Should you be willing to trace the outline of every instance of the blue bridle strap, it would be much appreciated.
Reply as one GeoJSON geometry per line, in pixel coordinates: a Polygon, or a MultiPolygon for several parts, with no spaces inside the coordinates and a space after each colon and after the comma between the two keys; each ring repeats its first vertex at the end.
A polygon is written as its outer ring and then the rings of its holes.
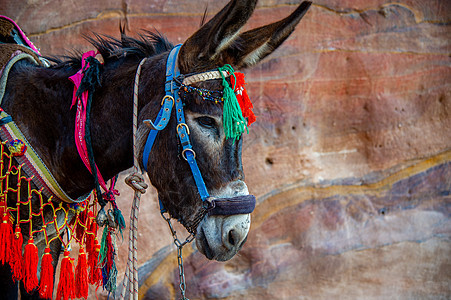
{"type": "MultiPolygon", "coordinates": [[[[143,162],[144,168],[147,172],[147,167],[149,156],[158,132],[159,131],[165,128],[169,121],[172,109],[175,101],[177,124],[177,131],[182,147],[182,156],[188,163],[190,167],[200,196],[203,202],[209,198],[209,194],[208,192],[195,158],[195,153],[189,139],[189,129],[185,122],[183,104],[178,93],[180,87],[180,83],[174,80],[181,75],[177,65],[177,55],[182,45],[176,45],[171,51],[167,60],[166,71],[165,96],[162,102],[162,106],[155,121],[155,124],[149,120],[144,121],[151,127],[143,152],[143,162]]],[[[161,202],[160,203],[160,207],[163,211],[164,209],[161,202]]]]}
{"type": "Polygon", "coordinates": [[[143,155],[143,168],[147,171],[148,160],[155,140],[157,135],[158,131],[163,130],[167,125],[170,119],[172,108],[174,105],[174,95],[178,96],[178,92],[174,93],[176,86],[174,80],[174,75],[178,68],[176,64],[177,56],[181,46],[181,43],[173,48],[168,57],[167,63],[166,72],[165,95],[162,101],[162,106],[154,122],[147,120],[143,121],[151,128],[144,148],[143,155]]]}

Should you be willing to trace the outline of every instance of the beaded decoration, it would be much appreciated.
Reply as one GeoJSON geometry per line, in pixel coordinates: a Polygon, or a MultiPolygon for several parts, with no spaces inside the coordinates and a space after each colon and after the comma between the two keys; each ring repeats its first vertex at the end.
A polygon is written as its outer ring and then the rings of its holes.
{"type": "Polygon", "coordinates": [[[224,101],[223,96],[223,91],[212,91],[207,89],[199,88],[183,84],[182,83],[181,88],[179,91],[179,95],[181,96],[180,94],[182,90],[186,93],[190,93],[199,95],[204,100],[212,101],[216,103],[216,104],[224,101]]]}
{"type": "Polygon", "coordinates": [[[226,138],[231,138],[236,139],[240,137],[244,131],[248,131],[248,126],[254,122],[256,118],[252,110],[253,106],[244,87],[245,83],[244,74],[237,72],[229,65],[225,65],[218,69],[190,76],[184,79],[180,85],[179,94],[182,99],[183,97],[182,92],[194,94],[199,96],[203,99],[217,103],[223,103],[224,107],[223,114],[223,122],[226,138]],[[223,91],[214,91],[206,89],[194,87],[190,85],[197,82],[215,79],[222,79],[223,91]],[[231,86],[225,79],[230,76],[231,86]]]}

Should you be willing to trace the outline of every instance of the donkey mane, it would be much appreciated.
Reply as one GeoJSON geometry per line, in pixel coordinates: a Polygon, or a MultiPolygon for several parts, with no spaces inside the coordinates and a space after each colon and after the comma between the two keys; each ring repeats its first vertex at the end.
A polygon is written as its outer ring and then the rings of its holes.
{"type": "MultiPolygon", "coordinates": [[[[116,62],[126,57],[129,58],[133,57],[137,60],[142,59],[145,57],[151,57],[170,50],[174,47],[172,43],[170,43],[164,35],[157,31],[154,32],[145,30],[135,38],[125,35],[125,28],[121,26],[120,30],[121,34],[121,39],[106,35],[100,35],[96,33],[93,33],[94,38],[86,35],[84,37],[100,54],[106,64],[116,62]]],[[[50,67],[56,69],[70,67],[70,68],[79,69],[81,68],[81,54],[79,51],[75,51],[69,55],[46,57],[49,61],[55,63],[50,67]]]]}

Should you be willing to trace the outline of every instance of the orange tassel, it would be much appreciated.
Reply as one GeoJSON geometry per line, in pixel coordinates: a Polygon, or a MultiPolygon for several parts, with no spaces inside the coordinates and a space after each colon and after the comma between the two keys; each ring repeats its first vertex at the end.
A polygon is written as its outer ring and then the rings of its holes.
{"type": "Polygon", "coordinates": [[[11,249],[11,255],[10,259],[13,275],[13,279],[16,280],[22,280],[23,274],[23,258],[22,254],[23,238],[19,225],[16,225],[15,232],[15,233],[12,238],[11,249]]]}
{"type": "Polygon", "coordinates": [[[2,222],[0,225],[0,263],[4,264],[9,263],[10,263],[10,249],[12,233],[12,227],[8,219],[8,214],[4,213],[2,218],[2,222]]]}
{"type": "Polygon", "coordinates": [[[57,290],[57,295],[56,299],[62,299],[66,300],[70,298],[75,298],[75,294],[74,290],[75,286],[74,271],[72,260],[69,256],[70,252],[68,251],[64,251],[64,256],[61,263],[60,277],[57,290]]]}
{"type": "Polygon", "coordinates": [[[85,300],[88,296],[88,292],[87,261],[86,255],[83,248],[84,247],[80,247],[78,261],[76,269],[75,278],[76,287],[77,287],[75,292],[77,298],[85,298],[85,300]]]}
{"type": "Polygon", "coordinates": [[[47,245],[41,264],[41,274],[39,290],[39,294],[41,298],[46,299],[52,299],[53,292],[54,278],[54,268],[52,264],[53,258],[50,253],[51,251],[47,245]]]}
{"type": "Polygon", "coordinates": [[[38,256],[38,248],[34,245],[34,241],[32,237],[30,237],[24,251],[23,272],[23,280],[26,291],[30,293],[38,286],[39,282],[37,276],[37,270],[39,257],[38,256]]]}
{"type": "Polygon", "coordinates": [[[89,260],[88,264],[90,269],[89,276],[89,284],[100,286],[102,283],[102,278],[101,269],[98,265],[98,258],[101,246],[100,245],[96,239],[95,242],[94,252],[89,254],[89,260]]]}

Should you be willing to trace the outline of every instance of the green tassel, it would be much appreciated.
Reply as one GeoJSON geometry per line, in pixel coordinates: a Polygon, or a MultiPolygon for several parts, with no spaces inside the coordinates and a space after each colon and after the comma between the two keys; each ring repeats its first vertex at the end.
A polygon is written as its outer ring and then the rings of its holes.
{"type": "Polygon", "coordinates": [[[123,239],[123,231],[121,230],[125,229],[126,225],[125,220],[121,212],[118,208],[114,208],[113,211],[113,215],[115,219],[118,224],[118,227],[122,237],[123,239]]]}
{"type": "Polygon", "coordinates": [[[99,265],[103,265],[104,261],[106,260],[107,250],[107,245],[106,241],[108,232],[108,226],[104,226],[104,228],[101,240],[101,248],[98,255],[99,255],[98,259],[99,265]]]}
{"type": "Polygon", "coordinates": [[[223,80],[222,84],[224,88],[223,93],[224,104],[223,113],[223,122],[225,135],[227,139],[230,138],[235,139],[240,138],[243,133],[247,128],[246,122],[242,114],[238,101],[234,92],[235,87],[231,88],[222,72],[223,71],[227,71],[233,76],[235,76],[233,68],[229,65],[225,65],[222,67],[218,68],[219,71],[223,80]]]}

